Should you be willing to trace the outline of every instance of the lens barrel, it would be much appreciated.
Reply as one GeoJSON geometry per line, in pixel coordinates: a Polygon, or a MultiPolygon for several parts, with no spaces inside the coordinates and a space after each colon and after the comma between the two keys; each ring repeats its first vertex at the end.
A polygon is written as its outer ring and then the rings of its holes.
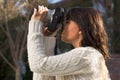
{"type": "Polygon", "coordinates": [[[59,7],[58,6],[55,10],[55,11],[52,17],[52,20],[48,26],[48,30],[52,33],[53,32],[59,27],[58,24],[63,24],[64,13],[64,9],[59,7]]]}

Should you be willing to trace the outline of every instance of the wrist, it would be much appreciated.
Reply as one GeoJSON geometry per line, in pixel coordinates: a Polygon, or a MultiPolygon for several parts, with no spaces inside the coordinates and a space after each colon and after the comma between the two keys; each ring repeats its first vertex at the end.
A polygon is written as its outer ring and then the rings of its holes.
{"type": "Polygon", "coordinates": [[[29,25],[29,32],[30,34],[35,33],[41,33],[42,35],[43,27],[43,22],[35,20],[30,20],[29,25]]]}

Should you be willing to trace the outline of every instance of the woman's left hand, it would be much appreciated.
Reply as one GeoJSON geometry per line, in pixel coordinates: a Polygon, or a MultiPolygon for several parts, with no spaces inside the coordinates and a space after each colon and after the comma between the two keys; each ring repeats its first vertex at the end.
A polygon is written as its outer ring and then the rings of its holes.
{"type": "Polygon", "coordinates": [[[42,21],[44,21],[46,14],[48,10],[48,8],[43,6],[38,6],[38,11],[35,7],[34,9],[33,16],[32,14],[31,20],[42,21]]]}

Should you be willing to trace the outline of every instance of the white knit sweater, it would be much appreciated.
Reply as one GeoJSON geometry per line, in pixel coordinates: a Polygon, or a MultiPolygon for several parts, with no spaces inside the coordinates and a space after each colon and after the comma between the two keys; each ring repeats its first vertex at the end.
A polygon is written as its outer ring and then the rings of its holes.
{"type": "Polygon", "coordinates": [[[28,59],[30,68],[33,73],[33,80],[110,80],[108,71],[106,66],[105,61],[103,57],[100,52],[95,49],[91,47],[79,47],[72,50],[59,55],[52,55],[54,54],[55,42],[56,41],[54,37],[44,37],[42,33],[42,29],[43,23],[38,21],[31,20],[29,23],[29,28],[27,40],[27,41],[28,59]]]}

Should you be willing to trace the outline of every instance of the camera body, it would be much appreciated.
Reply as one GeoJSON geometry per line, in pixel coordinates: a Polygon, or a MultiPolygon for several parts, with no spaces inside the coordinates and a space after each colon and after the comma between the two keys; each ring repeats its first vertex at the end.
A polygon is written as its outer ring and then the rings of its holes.
{"type": "Polygon", "coordinates": [[[55,32],[58,28],[63,26],[64,18],[64,9],[60,7],[58,7],[53,10],[51,10],[49,9],[46,15],[45,21],[44,21],[46,28],[47,26],[47,30],[50,34],[51,33],[55,32]]]}

